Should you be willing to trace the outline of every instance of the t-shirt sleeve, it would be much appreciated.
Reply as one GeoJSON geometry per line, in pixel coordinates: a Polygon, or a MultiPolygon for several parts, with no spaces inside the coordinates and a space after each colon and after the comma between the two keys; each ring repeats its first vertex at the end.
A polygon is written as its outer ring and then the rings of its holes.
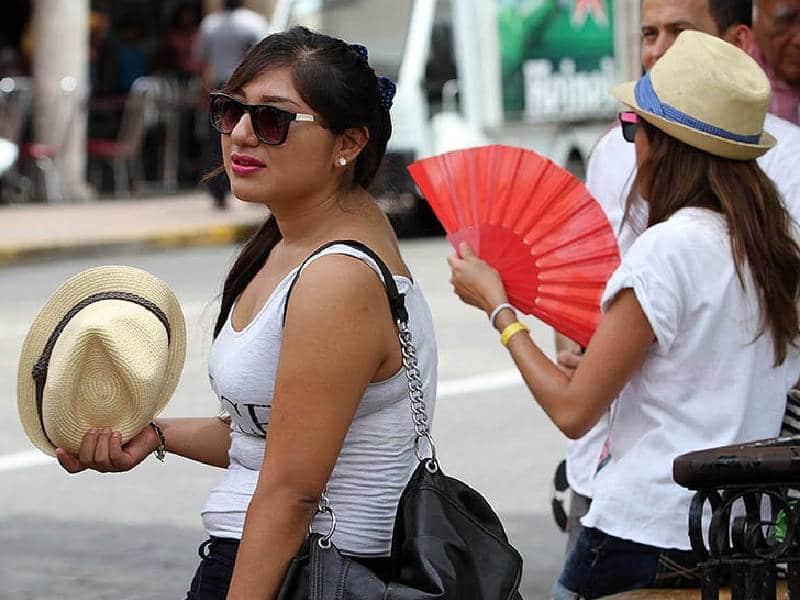
{"type": "Polygon", "coordinates": [[[260,15],[254,15],[253,19],[250,20],[249,24],[250,30],[250,34],[252,37],[252,43],[255,44],[261,41],[269,32],[269,22],[260,15]]]}
{"type": "Polygon", "coordinates": [[[653,329],[659,349],[665,353],[670,350],[680,326],[684,305],[683,275],[682,268],[683,262],[680,257],[680,244],[670,235],[666,235],[661,225],[647,230],[633,245],[625,255],[620,266],[614,273],[608,282],[601,303],[602,311],[606,312],[618,294],[625,289],[632,289],[648,321],[653,329]]]}

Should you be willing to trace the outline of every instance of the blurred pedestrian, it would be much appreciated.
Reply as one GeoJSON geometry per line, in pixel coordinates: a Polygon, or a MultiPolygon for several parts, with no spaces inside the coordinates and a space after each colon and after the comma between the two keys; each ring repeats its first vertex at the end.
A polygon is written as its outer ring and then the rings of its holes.
{"type": "Polygon", "coordinates": [[[111,28],[111,18],[107,13],[94,9],[90,14],[89,23],[89,69],[90,93],[93,98],[107,96],[114,93],[116,87],[114,57],[112,49],[111,28]]]}
{"type": "Polygon", "coordinates": [[[152,58],[151,45],[145,38],[145,26],[142,18],[131,11],[122,18],[119,27],[119,32],[111,38],[110,46],[112,51],[115,77],[114,92],[118,94],[127,94],[135,80],[146,75],[152,58]]]}
{"type": "MultiPolygon", "coordinates": [[[[197,40],[196,55],[201,64],[204,87],[206,91],[219,89],[223,87],[247,51],[268,34],[268,23],[265,17],[253,11],[243,7],[243,0],[224,0],[224,11],[207,15],[200,24],[200,32],[197,40]]],[[[226,197],[230,189],[230,182],[224,174],[208,179],[207,183],[215,208],[226,209],[226,197]]],[[[216,169],[223,162],[218,141],[219,133],[209,125],[209,142],[208,146],[210,169],[216,169]]]]}
{"type": "Polygon", "coordinates": [[[755,42],[751,54],[765,70],[772,84],[773,96],[769,110],[782,118],[800,125],[800,0],[757,0],[754,26],[755,42]]]}
{"type": "Polygon", "coordinates": [[[200,15],[198,6],[189,2],[183,2],[174,9],[167,28],[164,33],[157,61],[157,71],[170,77],[184,80],[201,77],[202,73],[202,65],[197,55],[196,50],[199,35],[200,15]]]}
{"type": "MultiPolygon", "coordinates": [[[[683,29],[691,29],[718,36],[744,50],[748,50],[752,43],[752,0],[644,0],[642,4],[642,58],[645,69],[652,70],[683,29]]],[[[647,204],[641,200],[628,205],[626,200],[636,173],[636,157],[633,147],[624,141],[618,125],[605,134],[597,144],[590,158],[587,174],[587,187],[602,206],[617,236],[623,256],[647,225],[647,204]]],[[[567,453],[567,478],[572,491],[569,512],[567,554],[571,550],[580,532],[580,518],[588,511],[598,457],[607,436],[610,417],[601,419],[582,439],[569,442],[567,453]]],[[[800,128],[772,114],[767,114],[764,127],[779,140],[778,146],[758,159],[759,165],[777,186],[787,210],[796,222],[800,222],[800,171],[797,167],[797,158],[800,154],[800,128]]],[[[572,373],[581,360],[581,351],[577,344],[561,336],[557,336],[559,364],[566,373],[572,373]]]]}
{"type": "Polygon", "coordinates": [[[314,515],[324,489],[337,516],[332,541],[340,551],[387,577],[394,520],[400,496],[416,463],[414,425],[401,349],[378,262],[384,260],[409,313],[428,419],[432,418],[436,384],[437,356],[431,316],[425,297],[403,262],[393,230],[368,190],[383,157],[391,133],[390,108],[395,88],[387,79],[376,77],[364,50],[301,27],[267,37],[250,51],[222,89],[211,97],[211,117],[221,134],[224,164],[237,199],[268,206],[271,216],[246,245],[226,277],[209,360],[209,377],[227,418],[160,418],[122,448],[118,435],[107,430],[87,434],[76,457],[59,448],[56,454],[66,470],[128,471],[156,449],[226,469],[223,478],[208,497],[201,516],[210,539],[201,546],[202,559],[187,599],[275,598],[288,565],[310,530],[327,532],[331,527],[327,515],[314,515]],[[336,240],[359,240],[364,246],[357,248],[336,240]]]}
{"type": "Polygon", "coordinates": [[[777,436],[784,412],[786,394],[800,371],[800,314],[800,249],[791,233],[791,221],[776,188],[755,161],[776,143],[763,127],[771,89],[766,75],[746,53],[714,36],[685,30],[643,78],[615,87],[614,96],[633,111],[620,115],[625,127],[616,131],[635,147],[638,169],[629,198],[647,197],[647,228],[633,243],[609,281],[602,300],[603,318],[572,378],[565,376],[539,349],[509,307],[500,275],[464,245],[450,260],[454,289],[462,300],[492,314],[501,307],[495,324],[532,394],[556,426],[570,438],[579,438],[608,414],[616,398],[602,453],[596,457],[592,501],[575,547],[568,556],[554,592],[557,600],[591,599],[639,588],[700,586],[697,560],[690,548],[687,521],[692,494],[672,481],[672,460],[679,455],[699,448],[732,444],[777,436]]]}

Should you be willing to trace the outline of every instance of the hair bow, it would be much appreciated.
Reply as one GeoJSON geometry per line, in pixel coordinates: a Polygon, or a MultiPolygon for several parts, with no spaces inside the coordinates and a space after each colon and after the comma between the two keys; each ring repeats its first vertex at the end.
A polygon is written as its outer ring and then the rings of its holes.
{"type": "Polygon", "coordinates": [[[384,109],[389,110],[393,103],[393,99],[396,93],[397,88],[395,83],[391,79],[381,74],[378,78],[380,99],[380,104],[384,109]]]}
{"type": "Polygon", "coordinates": [[[350,47],[352,49],[362,58],[366,61],[368,61],[368,49],[364,46],[360,44],[351,44],[350,47]]]}

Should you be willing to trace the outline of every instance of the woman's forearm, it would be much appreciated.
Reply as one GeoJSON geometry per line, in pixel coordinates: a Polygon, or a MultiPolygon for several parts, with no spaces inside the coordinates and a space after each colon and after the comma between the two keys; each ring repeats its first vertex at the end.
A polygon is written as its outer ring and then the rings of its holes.
{"type": "MultiPolygon", "coordinates": [[[[509,339],[508,349],[527,386],[537,402],[561,431],[570,438],[580,437],[594,424],[592,420],[593,416],[580,409],[583,404],[573,397],[569,378],[557,368],[555,364],[540,350],[529,335],[517,334],[509,339]]],[[[518,319],[512,311],[501,311],[496,320],[496,327],[499,332],[518,319]]]]}
{"type": "MultiPolygon", "coordinates": [[[[526,383],[537,401],[560,430],[569,437],[574,439],[583,435],[599,420],[633,375],[640,368],[655,340],[655,335],[633,291],[628,288],[619,293],[605,314],[586,349],[585,357],[570,379],[545,356],[528,335],[516,334],[510,340],[508,348],[526,383]]],[[[500,331],[517,319],[512,311],[505,310],[498,317],[496,326],[500,331]]]]}
{"type": "Polygon", "coordinates": [[[276,597],[290,561],[296,555],[306,536],[317,506],[317,500],[300,496],[288,490],[256,491],[247,511],[243,536],[236,558],[234,572],[227,600],[270,600],[276,597]]]}
{"type": "MultiPolygon", "coordinates": [[[[627,287],[617,294],[606,309],[604,315],[571,379],[546,357],[529,336],[518,332],[509,339],[508,348],[530,391],[557,427],[566,435],[574,439],[585,434],[601,417],[644,361],[655,340],[655,334],[633,290],[627,287]]],[[[448,257],[452,272],[451,282],[457,295],[463,301],[479,308],[496,319],[493,324],[500,333],[517,320],[516,314],[509,308],[504,308],[495,314],[495,307],[500,307],[509,301],[500,274],[478,257],[466,243],[459,245],[459,254],[448,257]]]]}
{"type": "Polygon", "coordinates": [[[202,417],[200,418],[157,418],[158,425],[163,431],[168,453],[177,455],[209,465],[223,468],[227,468],[229,464],[230,432],[230,423],[218,417],[202,417]]]}

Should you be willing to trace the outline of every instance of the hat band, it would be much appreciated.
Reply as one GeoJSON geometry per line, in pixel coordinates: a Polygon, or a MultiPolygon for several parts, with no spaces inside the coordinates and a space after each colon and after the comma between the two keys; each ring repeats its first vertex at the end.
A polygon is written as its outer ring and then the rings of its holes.
{"type": "Polygon", "coordinates": [[[32,368],[32,377],[35,383],[35,396],[37,413],[43,434],[51,445],[56,446],[49,437],[45,429],[43,417],[43,397],[49,363],[56,342],[70,320],[84,308],[98,301],[111,300],[120,300],[132,302],[145,308],[156,316],[166,329],[168,344],[171,340],[171,332],[168,318],[164,312],[154,303],[133,293],[109,291],[91,295],[86,298],[69,310],[55,328],[49,337],[38,360],[32,368]]]}
{"type": "Polygon", "coordinates": [[[738,134],[701,121],[661,101],[653,87],[649,71],[637,82],[634,89],[636,102],[640,108],[672,122],[689,127],[698,131],[729,140],[749,144],[758,144],[762,138],[760,134],[752,135],[738,134]]]}

